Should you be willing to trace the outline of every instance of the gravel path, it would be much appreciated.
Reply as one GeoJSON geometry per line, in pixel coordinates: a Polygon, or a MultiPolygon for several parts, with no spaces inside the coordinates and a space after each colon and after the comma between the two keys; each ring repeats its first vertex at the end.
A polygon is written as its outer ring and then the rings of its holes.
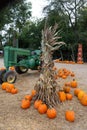
{"type": "MultiPolygon", "coordinates": [[[[44,115],[40,115],[34,108],[32,103],[31,106],[29,109],[24,110],[20,107],[21,105],[21,101],[25,95],[31,93],[31,91],[34,87],[34,86],[37,81],[39,77],[39,72],[35,71],[28,71],[28,73],[21,75],[17,75],[17,80],[15,84],[15,87],[18,88],[19,92],[17,94],[13,95],[10,93],[8,93],[0,88],[0,130],[87,130],[87,107],[82,106],[76,97],[74,95],[72,101],[67,101],[62,104],[58,104],[60,105],[56,106],[57,114],[57,118],[56,118],[52,120],[47,118],[46,114],[44,115]],[[69,122],[65,120],[65,112],[67,109],[71,109],[75,111],[75,121],[72,123],[69,122]]],[[[58,69],[64,67],[62,68],[66,68],[69,70],[73,71],[75,74],[76,75],[75,78],[78,82],[78,87],[82,89],[86,92],[87,92],[87,64],[79,65],[81,64],[67,64],[58,63],[54,64],[56,65],[58,69]]],[[[57,82],[62,86],[64,82],[71,80],[72,79],[68,78],[64,80],[58,79],[57,82]]],[[[0,67],[4,67],[3,60],[4,59],[0,59],[0,67]]],[[[73,90],[71,92],[73,95],[73,90]]]]}

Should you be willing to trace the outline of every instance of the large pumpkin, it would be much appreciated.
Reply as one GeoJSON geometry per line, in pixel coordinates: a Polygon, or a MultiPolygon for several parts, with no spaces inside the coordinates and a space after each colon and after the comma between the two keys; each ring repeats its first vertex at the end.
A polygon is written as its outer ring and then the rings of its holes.
{"type": "Polygon", "coordinates": [[[78,96],[78,93],[82,90],[78,88],[77,87],[74,91],[74,95],[77,96],[78,96]]]}
{"type": "Polygon", "coordinates": [[[38,108],[39,113],[42,114],[46,113],[47,111],[47,105],[45,104],[40,104],[38,108]]]}
{"type": "Polygon", "coordinates": [[[26,109],[30,107],[30,101],[25,99],[23,99],[21,104],[21,108],[26,109]]]}
{"type": "Polygon", "coordinates": [[[42,101],[40,100],[36,100],[34,103],[34,108],[36,109],[40,108],[39,107],[42,103],[42,101]]]}
{"type": "Polygon", "coordinates": [[[72,110],[67,110],[65,113],[65,119],[70,122],[73,122],[75,119],[75,112],[72,110]]]}
{"type": "Polygon", "coordinates": [[[81,90],[78,94],[78,99],[81,100],[85,93],[85,92],[81,90]]]}
{"type": "Polygon", "coordinates": [[[47,117],[51,119],[55,118],[57,115],[57,111],[53,108],[49,108],[47,111],[47,117]]]}
{"type": "Polygon", "coordinates": [[[87,94],[84,94],[80,101],[82,105],[87,106],[87,94]]]}

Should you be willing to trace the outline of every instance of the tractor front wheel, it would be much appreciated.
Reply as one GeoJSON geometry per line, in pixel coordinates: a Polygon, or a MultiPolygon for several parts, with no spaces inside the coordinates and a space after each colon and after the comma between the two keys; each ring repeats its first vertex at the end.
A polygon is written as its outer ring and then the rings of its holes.
{"type": "Polygon", "coordinates": [[[15,69],[18,74],[22,74],[27,72],[28,70],[29,69],[23,66],[16,66],[15,69]]]}
{"type": "Polygon", "coordinates": [[[6,72],[6,70],[0,70],[0,83],[1,85],[4,81],[4,75],[6,72]]]}
{"type": "Polygon", "coordinates": [[[16,73],[14,72],[16,71],[9,70],[11,71],[7,71],[4,75],[4,80],[5,82],[14,83],[16,81],[17,77],[16,73]]]}

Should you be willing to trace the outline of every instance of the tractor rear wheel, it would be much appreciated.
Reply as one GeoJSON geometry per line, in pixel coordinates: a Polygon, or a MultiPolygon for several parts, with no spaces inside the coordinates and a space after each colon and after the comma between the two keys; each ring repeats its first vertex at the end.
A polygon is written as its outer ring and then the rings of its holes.
{"type": "Polygon", "coordinates": [[[16,66],[15,69],[18,74],[22,74],[27,72],[28,70],[29,69],[23,66],[16,66]]]}
{"type": "Polygon", "coordinates": [[[10,70],[8,71],[4,74],[4,80],[5,82],[14,83],[16,81],[17,77],[17,76],[15,72],[15,71],[10,70]]]}
{"type": "Polygon", "coordinates": [[[0,70],[0,83],[1,85],[4,81],[4,75],[6,72],[6,70],[0,70]]]}

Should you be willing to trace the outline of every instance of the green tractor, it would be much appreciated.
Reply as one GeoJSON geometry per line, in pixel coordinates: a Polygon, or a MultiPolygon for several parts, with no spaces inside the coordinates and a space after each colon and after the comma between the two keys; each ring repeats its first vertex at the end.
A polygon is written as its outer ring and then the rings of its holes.
{"type": "Polygon", "coordinates": [[[34,70],[38,70],[39,67],[41,63],[40,60],[41,51],[40,50],[36,50],[32,51],[26,49],[11,47],[12,46],[7,46],[5,47],[4,48],[4,65],[6,69],[2,70],[0,70],[0,83],[2,84],[4,82],[14,83],[16,81],[17,77],[17,73],[20,74],[26,73],[28,70],[29,69],[34,70]],[[13,66],[15,67],[15,71],[11,70],[9,70],[9,66],[10,67],[13,66]]]}

